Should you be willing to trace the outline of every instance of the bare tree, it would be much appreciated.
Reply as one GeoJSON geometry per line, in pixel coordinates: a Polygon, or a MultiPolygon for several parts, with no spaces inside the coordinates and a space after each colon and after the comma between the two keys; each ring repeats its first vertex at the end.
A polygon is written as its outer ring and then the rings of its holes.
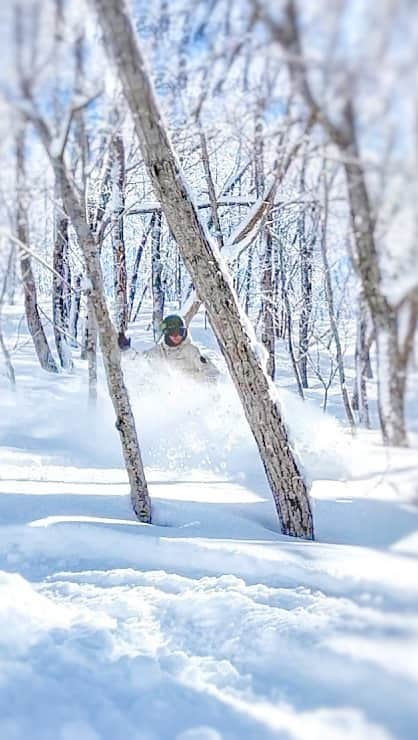
{"type": "Polygon", "coordinates": [[[146,66],[125,5],[119,0],[91,0],[104,34],[106,47],[112,54],[132,116],[149,177],[197,290],[204,303],[240,398],[251,429],[257,443],[276,506],[283,533],[312,539],[314,535],[312,514],[306,484],[291,447],[288,435],[271,382],[266,373],[259,355],[259,347],[238,303],[230,278],[222,266],[216,245],[208,238],[169,140],[146,70],[146,66]]]}
{"type": "Polygon", "coordinates": [[[45,149],[54,173],[56,186],[60,192],[64,209],[72,224],[85,260],[89,297],[94,314],[103,360],[108,388],[116,416],[116,427],[119,433],[126,468],[130,484],[131,501],[134,513],[140,521],[151,522],[151,507],[134,418],[123,376],[117,334],[110,317],[105,297],[99,245],[87,218],[85,205],[80,198],[65,162],[64,155],[72,119],[75,112],[86,104],[80,101],[71,111],[68,117],[64,134],[60,138],[61,145],[59,149],[53,146],[54,138],[45,120],[37,109],[28,78],[20,79],[22,95],[25,101],[25,114],[34,126],[45,149]]]}
{"type": "Polygon", "coordinates": [[[29,246],[29,231],[25,198],[26,183],[25,162],[25,144],[24,128],[23,124],[16,136],[16,195],[17,199],[16,218],[16,233],[18,241],[18,246],[22,281],[24,293],[24,299],[25,313],[28,327],[40,365],[44,370],[56,373],[58,369],[50,349],[48,342],[41,320],[39,311],[36,285],[29,253],[25,250],[25,246],[29,246]]]}
{"type": "Polygon", "coordinates": [[[316,98],[310,83],[300,33],[296,0],[286,0],[283,18],[278,23],[267,8],[267,4],[259,0],[251,0],[257,13],[286,52],[290,76],[313,117],[320,123],[342,156],[342,161],[346,177],[351,220],[356,252],[355,263],[361,281],[363,295],[368,305],[375,329],[378,365],[379,415],[384,442],[393,445],[407,445],[405,418],[405,398],[407,371],[413,344],[409,332],[405,335],[402,329],[401,315],[408,314],[408,326],[416,325],[416,291],[405,297],[401,305],[391,302],[385,293],[376,240],[375,228],[376,224],[366,180],[366,169],[361,156],[355,106],[347,88],[345,101],[340,122],[330,117],[325,108],[316,98]]]}

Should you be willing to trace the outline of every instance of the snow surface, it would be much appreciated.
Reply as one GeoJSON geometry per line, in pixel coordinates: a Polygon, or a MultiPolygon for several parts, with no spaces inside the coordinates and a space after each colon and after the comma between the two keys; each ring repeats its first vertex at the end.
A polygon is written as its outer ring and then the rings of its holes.
{"type": "MultiPolygon", "coordinates": [[[[211,740],[287,738],[375,740],[416,738],[418,723],[418,493],[416,435],[412,450],[383,450],[377,432],[362,433],[354,441],[337,419],[321,414],[313,400],[304,404],[288,390],[279,390],[296,448],[312,484],[317,541],[313,543],[282,537],[258,455],[235,394],[227,379],[216,392],[174,378],[158,377],[150,388],[143,385],[134,364],[127,366],[127,378],[134,407],[153,506],[153,525],[142,525],[133,520],[112,409],[101,384],[97,409],[88,408],[85,365],[76,359],[74,374],[46,375],[38,367],[22,327],[15,347],[20,308],[6,311],[4,324],[16,369],[18,389],[12,394],[0,369],[1,412],[0,428],[0,740],[211,740]]],[[[211,336],[197,316],[193,336],[222,362],[211,336]]],[[[133,345],[146,347],[145,320],[133,330],[133,345]]],[[[280,386],[290,380],[281,373],[280,386]]]]}

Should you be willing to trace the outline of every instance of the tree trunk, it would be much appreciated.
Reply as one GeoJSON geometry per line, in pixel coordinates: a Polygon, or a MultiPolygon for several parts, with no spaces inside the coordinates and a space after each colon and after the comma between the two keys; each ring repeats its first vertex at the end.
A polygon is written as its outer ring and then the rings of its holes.
{"type": "Polygon", "coordinates": [[[81,284],[82,276],[78,273],[74,279],[73,290],[71,294],[71,302],[69,316],[69,328],[70,340],[73,347],[77,347],[78,325],[80,312],[81,292],[81,284]]]}
{"type": "Polygon", "coordinates": [[[364,299],[361,294],[358,303],[358,312],[356,326],[355,368],[355,377],[352,403],[352,407],[358,414],[358,420],[360,424],[364,424],[365,428],[370,428],[370,420],[367,390],[367,380],[370,363],[370,357],[366,334],[367,332],[367,322],[366,307],[364,299]]]}
{"type": "Polygon", "coordinates": [[[52,300],[54,331],[55,343],[61,367],[67,370],[71,370],[73,366],[70,349],[67,342],[68,316],[67,312],[66,295],[64,291],[64,282],[68,276],[68,271],[65,266],[65,254],[68,248],[68,217],[60,211],[54,214],[55,221],[54,222],[55,232],[54,237],[53,266],[54,270],[52,292],[52,300]]]}
{"type": "MultiPolygon", "coordinates": [[[[308,387],[308,369],[309,333],[312,309],[312,281],[313,259],[313,249],[315,241],[315,236],[306,234],[306,212],[303,204],[299,222],[298,236],[300,255],[300,277],[301,299],[302,303],[299,321],[299,371],[302,385],[306,390],[308,387]]],[[[306,152],[305,154],[302,166],[300,182],[300,193],[303,201],[306,191],[305,177],[306,159],[306,152]]]]}
{"type": "Polygon", "coordinates": [[[399,329],[397,311],[389,303],[382,290],[382,280],[374,234],[374,223],[363,169],[357,144],[352,109],[348,104],[346,118],[349,133],[345,153],[351,160],[344,163],[347,181],[352,225],[356,247],[357,268],[361,279],[363,293],[371,314],[376,335],[376,341],[378,372],[378,406],[380,423],[385,444],[397,446],[407,446],[405,407],[406,374],[409,357],[404,361],[399,345],[398,333],[399,329]]]}
{"type": "Polygon", "coordinates": [[[219,248],[222,249],[223,245],[223,238],[220,220],[219,217],[215,187],[210,166],[208,149],[206,137],[204,131],[200,129],[200,140],[202,156],[202,161],[208,187],[208,192],[211,216],[210,219],[213,224],[214,231],[214,235],[217,241],[219,248]]]}
{"type": "Polygon", "coordinates": [[[125,155],[122,135],[118,134],[113,137],[111,148],[112,167],[111,171],[112,185],[112,240],[114,275],[115,324],[118,332],[125,334],[127,330],[128,320],[127,285],[126,259],[125,248],[123,215],[125,206],[125,155]]]}
{"type": "Polygon", "coordinates": [[[306,484],[291,449],[289,439],[275,395],[275,390],[262,365],[259,345],[238,303],[229,274],[225,273],[216,246],[209,239],[200,219],[162,122],[162,117],[146,72],[146,68],[125,5],[118,0],[90,0],[95,8],[104,33],[106,49],[111,50],[133,118],[143,155],[152,184],[197,290],[206,306],[214,330],[242,403],[248,421],[258,446],[284,534],[312,539],[314,535],[312,514],[306,484]]]}
{"type": "Polygon", "coordinates": [[[142,238],[136,254],[131,278],[129,292],[128,318],[131,320],[136,292],[139,268],[142,257],[146,244],[149,235],[152,231],[155,223],[156,215],[157,214],[153,213],[149,223],[142,236],[142,238]]]}
{"type": "Polygon", "coordinates": [[[245,312],[248,316],[250,311],[251,305],[251,288],[253,268],[254,248],[254,242],[252,242],[248,250],[248,255],[244,278],[244,285],[245,295],[244,302],[245,312]]]}
{"type": "Polygon", "coordinates": [[[7,288],[13,266],[15,255],[15,249],[13,245],[10,251],[6,269],[0,294],[0,346],[4,359],[7,373],[12,389],[15,390],[16,386],[15,374],[14,369],[9,351],[4,340],[2,329],[2,311],[4,299],[7,292],[7,288]]]}
{"type": "Polygon", "coordinates": [[[273,240],[271,232],[271,227],[268,227],[265,235],[265,249],[263,259],[261,278],[261,317],[262,323],[261,340],[268,353],[267,368],[267,372],[274,382],[275,374],[275,339],[274,316],[273,277],[273,240]]]}
{"type": "Polygon", "coordinates": [[[148,290],[148,286],[147,282],[144,286],[141,296],[139,300],[134,314],[133,321],[136,322],[146,294],[148,290]]]}
{"type": "Polygon", "coordinates": [[[117,333],[111,320],[105,298],[99,248],[91,227],[88,223],[84,207],[74,189],[63,160],[63,156],[55,156],[51,150],[52,137],[44,121],[38,116],[34,115],[32,119],[48,154],[61,195],[65,211],[70,219],[83,253],[86,266],[86,272],[90,285],[89,295],[94,311],[109,393],[116,415],[116,427],[119,433],[126,468],[130,485],[131,502],[135,514],[140,521],[149,523],[151,519],[151,505],[136,431],[135,422],[123,376],[117,333]]]}
{"type": "Polygon", "coordinates": [[[378,398],[379,413],[384,442],[389,445],[400,446],[407,446],[407,439],[405,417],[405,400],[407,373],[408,364],[412,354],[413,338],[415,333],[418,313],[416,303],[412,302],[410,308],[410,316],[405,338],[401,342],[399,314],[394,311],[389,311],[385,317],[381,317],[376,333],[378,380],[379,393],[378,398]]]}
{"type": "Polygon", "coordinates": [[[88,296],[87,301],[86,323],[84,339],[85,343],[84,356],[88,363],[88,393],[89,403],[94,406],[97,400],[97,323],[96,323],[94,307],[90,296],[88,296]]]}
{"type": "MultiPolygon", "coordinates": [[[[37,292],[30,256],[25,251],[23,246],[19,246],[19,253],[21,273],[24,293],[24,301],[25,313],[28,327],[40,365],[45,371],[57,373],[58,369],[49,347],[38,309],[37,292]]],[[[17,214],[16,219],[17,237],[21,245],[29,244],[29,231],[27,221],[27,213],[24,201],[25,176],[24,159],[24,133],[23,129],[16,135],[16,168],[17,214]]]]}
{"type": "Polygon", "coordinates": [[[378,386],[379,398],[379,415],[384,442],[393,445],[406,445],[405,402],[406,374],[409,358],[400,348],[398,319],[396,308],[390,305],[383,291],[382,279],[375,239],[375,223],[366,182],[365,172],[360,153],[352,99],[348,96],[344,108],[344,121],[340,124],[336,124],[317,101],[310,85],[299,29],[297,6],[294,0],[287,0],[283,19],[280,23],[274,19],[265,5],[257,3],[259,17],[266,23],[275,38],[288,53],[288,64],[290,76],[301,94],[312,115],[324,128],[332,141],[343,156],[350,208],[351,220],[356,249],[356,263],[364,296],[369,308],[375,331],[379,370],[378,386]]]}
{"type": "Polygon", "coordinates": [[[14,243],[12,246],[10,271],[8,272],[7,289],[7,297],[9,305],[14,305],[15,301],[16,286],[17,280],[17,274],[16,263],[17,261],[16,246],[14,243]]]}
{"type": "Polygon", "coordinates": [[[340,338],[334,305],[334,298],[327,248],[328,203],[328,187],[325,182],[325,195],[324,218],[321,239],[321,252],[324,271],[325,288],[330,326],[335,346],[337,363],[341,392],[346,416],[352,430],[355,430],[355,421],[350,402],[345,375],[344,361],[340,338]]]}
{"type": "Polygon", "coordinates": [[[154,341],[157,341],[161,333],[161,324],[163,319],[165,298],[161,277],[162,273],[161,250],[161,237],[162,215],[161,210],[157,215],[153,228],[151,253],[152,271],[152,320],[154,341]]]}
{"type": "MultiPolygon", "coordinates": [[[[272,230],[273,226],[271,222],[273,202],[266,214],[267,228],[261,232],[261,237],[264,242],[264,251],[262,257],[262,265],[260,279],[261,303],[261,340],[268,354],[266,369],[268,374],[274,382],[275,372],[275,341],[273,307],[273,243],[272,230]]],[[[265,191],[263,126],[262,109],[263,101],[260,101],[255,125],[254,140],[254,180],[257,199],[265,191]]],[[[247,284],[247,291],[249,291],[250,284],[247,284]]]]}
{"type": "Polygon", "coordinates": [[[90,229],[84,217],[83,211],[79,208],[62,164],[55,163],[55,171],[62,184],[63,201],[77,235],[85,258],[87,275],[92,285],[90,296],[94,311],[109,391],[116,415],[116,427],[119,431],[123,453],[130,484],[132,507],[139,521],[151,522],[151,507],[133,415],[124,381],[116,332],[111,321],[104,294],[103,280],[98,248],[90,229]]]}
{"type": "Polygon", "coordinates": [[[297,362],[295,356],[293,344],[292,317],[292,312],[289,297],[288,289],[286,281],[286,273],[284,259],[284,253],[282,241],[278,240],[278,247],[282,298],[285,309],[285,320],[288,342],[288,348],[292,366],[297,386],[299,396],[304,400],[304,392],[299,373],[298,363],[297,362]]]}

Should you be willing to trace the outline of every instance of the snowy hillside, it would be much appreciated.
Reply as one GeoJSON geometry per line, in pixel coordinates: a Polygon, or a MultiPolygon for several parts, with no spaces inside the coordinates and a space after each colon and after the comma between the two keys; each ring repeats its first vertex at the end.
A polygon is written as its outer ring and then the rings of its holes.
{"type": "MultiPolygon", "coordinates": [[[[259,457],[228,379],[215,393],[157,377],[152,388],[142,386],[133,366],[126,369],[152,499],[153,525],[141,525],[133,519],[112,411],[101,384],[97,409],[88,409],[85,366],[77,360],[74,375],[47,376],[37,367],[31,344],[21,337],[13,353],[19,384],[14,394],[1,377],[0,460],[0,740],[221,740],[288,738],[318,740],[414,740],[418,725],[418,515],[417,450],[383,450],[377,432],[361,432],[355,441],[335,418],[324,416],[313,400],[305,405],[285,390],[284,409],[304,468],[311,479],[317,541],[313,543],[281,536],[259,457]]],[[[223,365],[208,331],[204,330],[198,316],[194,336],[223,365]]],[[[8,336],[14,337],[21,309],[7,309],[8,336]]],[[[149,342],[144,320],[132,334],[136,347],[149,342]]]]}

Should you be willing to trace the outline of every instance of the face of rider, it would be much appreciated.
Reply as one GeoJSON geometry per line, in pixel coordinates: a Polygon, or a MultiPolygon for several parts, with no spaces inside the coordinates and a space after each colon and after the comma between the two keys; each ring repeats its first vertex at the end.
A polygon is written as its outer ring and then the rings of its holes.
{"type": "Polygon", "coordinates": [[[181,344],[185,336],[181,333],[176,333],[178,332],[174,333],[171,333],[169,336],[170,341],[172,345],[177,346],[181,344]]]}

